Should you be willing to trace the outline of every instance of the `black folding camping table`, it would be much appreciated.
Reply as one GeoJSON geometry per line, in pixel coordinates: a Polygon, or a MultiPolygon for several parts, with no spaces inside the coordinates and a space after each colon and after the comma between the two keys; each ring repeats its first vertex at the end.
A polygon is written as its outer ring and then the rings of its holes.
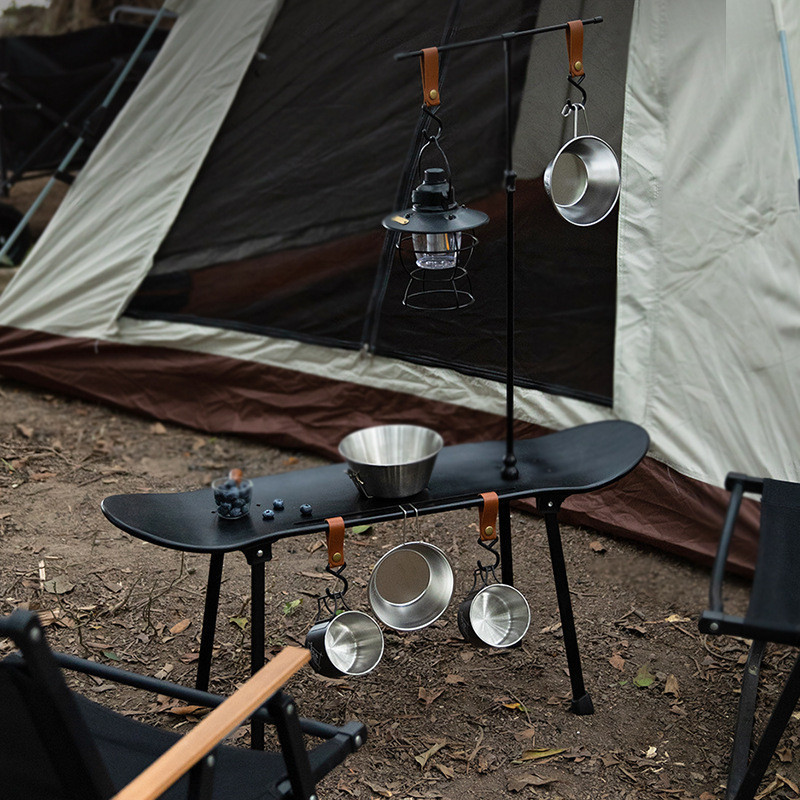
{"type": "Polygon", "coordinates": [[[584,684],[557,515],[563,501],[571,495],[604,488],[627,474],[642,460],[650,443],[643,428],[626,421],[601,421],[516,443],[519,475],[513,482],[501,478],[506,443],[494,441],[447,446],[439,453],[427,490],[403,500],[366,499],[349,479],[344,463],[261,477],[253,479],[253,510],[247,518],[232,520],[218,518],[211,488],[172,494],[129,494],[110,496],[102,502],[102,512],[116,526],[138,538],[172,549],[211,554],[197,674],[197,688],[208,688],[224,554],[239,550],[251,566],[252,613],[251,664],[254,671],[264,664],[264,602],[255,602],[265,594],[265,563],[271,559],[273,544],[284,538],[328,531],[327,519],[342,517],[347,527],[405,518],[411,508],[420,515],[481,506],[481,493],[496,492],[499,498],[499,532],[502,582],[513,584],[510,502],[533,497],[545,521],[572,690],[572,710],[579,714],[593,713],[593,706],[584,684]],[[274,497],[284,500],[284,510],[265,521],[258,508],[271,508],[274,497]],[[310,504],[312,513],[301,513],[300,505],[310,504]]]}

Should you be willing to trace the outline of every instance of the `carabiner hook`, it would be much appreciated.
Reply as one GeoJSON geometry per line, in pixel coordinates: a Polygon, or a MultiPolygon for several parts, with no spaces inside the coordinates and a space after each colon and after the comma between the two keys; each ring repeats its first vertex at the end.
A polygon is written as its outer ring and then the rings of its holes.
{"type": "Polygon", "coordinates": [[[343,597],[349,587],[349,583],[345,576],[342,573],[346,566],[346,562],[334,570],[330,565],[326,566],[325,571],[332,575],[336,578],[341,581],[343,585],[341,590],[337,592],[331,592],[330,588],[326,587],[326,595],[329,597],[333,597],[334,595],[343,597]]]}
{"type": "Polygon", "coordinates": [[[488,571],[493,573],[500,563],[501,558],[499,553],[494,549],[497,542],[497,538],[485,541],[479,537],[478,540],[478,544],[489,552],[494,556],[495,560],[494,565],[485,568],[480,560],[477,562],[479,569],[488,571]]]}
{"type": "Polygon", "coordinates": [[[423,128],[423,132],[428,140],[429,142],[438,140],[442,133],[443,129],[443,124],[436,114],[430,110],[427,106],[423,105],[422,108],[423,113],[431,120],[435,122],[438,127],[436,134],[429,134],[427,128],[427,120],[425,125],[423,128]]]}

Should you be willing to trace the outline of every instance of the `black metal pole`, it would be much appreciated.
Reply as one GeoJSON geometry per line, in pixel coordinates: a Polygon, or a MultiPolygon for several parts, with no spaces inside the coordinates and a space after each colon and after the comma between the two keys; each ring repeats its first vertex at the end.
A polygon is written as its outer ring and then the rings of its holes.
{"type": "Polygon", "coordinates": [[[506,480],[515,480],[519,477],[514,450],[514,418],[515,332],[514,274],[515,270],[514,247],[514,197],[516,186],[516,174],[513,169],[513,156],[512,151],[513,141],[511,91],[511,52],[512,38],[503,39],[505,67],[505,132],[506,166],[505,170],[506,208],[506,266],[507,270],[506,289],[507,306],[506,313],[506,344],[507,352],[506,375],[506,452],[503,462],[502,478],[506,480]]]}
{"type": "MultiPolygon", "coordinates": [[[[263,561],[251,563],[251,675],[256,672],[265,664],[265,565],[263,561]]],[[[251,721],[251,749],[258,750],[264,750],[264,723],[254,718],[251,721]]]]}
{"type": "MultiPolygon", "coordinates": [[[[489,37],[443,45],[437,48],[440,53],[446,51],[465,48],[477,45],[501,42],[527,36],[567,29],[569,26],[568,22],[555,25],[521,31],[512,31],[489,37]]],[[[420,57],[423,53],[421,49],[407,52],[395,53],[394,60],[400,60],[415,57],[420,57]]],[[[596,16],[590,19],[581,20],[584,25],[602,23],[604,19],[600,16],[596,16]]]]}
{"type": "Polygon", "coordinates": [[[208,575],[198,663],[195,687],[200,690],[207,691],[209,686],[210,672],[220,593],[224,553],[211,553],[208,575]]]}

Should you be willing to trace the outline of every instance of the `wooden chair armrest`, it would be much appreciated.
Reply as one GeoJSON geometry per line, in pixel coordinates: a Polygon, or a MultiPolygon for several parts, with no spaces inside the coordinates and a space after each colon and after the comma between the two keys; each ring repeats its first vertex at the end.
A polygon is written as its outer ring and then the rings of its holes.
{"type": "Polygon", "coordinates": [[[214,710],[112,798],[112,800],[155,800],[217,745],[286,683],[288,679],[310,660],[309,650],[297,647],[286,647],[224,702],[214,710]]]}

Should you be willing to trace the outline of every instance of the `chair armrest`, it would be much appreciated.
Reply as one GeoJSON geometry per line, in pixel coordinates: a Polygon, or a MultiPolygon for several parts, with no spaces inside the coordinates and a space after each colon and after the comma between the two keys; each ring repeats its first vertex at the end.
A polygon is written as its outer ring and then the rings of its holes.
{"type": "Polygon", "coordinates": [[[275,658],[262,668],[232,695],[112,798],[112,800],[153,800],[158,797],[180,778],[286,683],[288,679],[310,660],[310,652],[304,648],[286,647],[275,658]]]}
{"type": "Polygon", "coordinates": [[[736,523],[744,493],[749,492],[760,493],[763,489],[763,480],[738,473],[731,472],[726,477],[725,486],[731,493],[717,551],[712,569],[709,597],[710,611],[723,612],[722,585],[728,555],[732,541],[736,523]]]}

